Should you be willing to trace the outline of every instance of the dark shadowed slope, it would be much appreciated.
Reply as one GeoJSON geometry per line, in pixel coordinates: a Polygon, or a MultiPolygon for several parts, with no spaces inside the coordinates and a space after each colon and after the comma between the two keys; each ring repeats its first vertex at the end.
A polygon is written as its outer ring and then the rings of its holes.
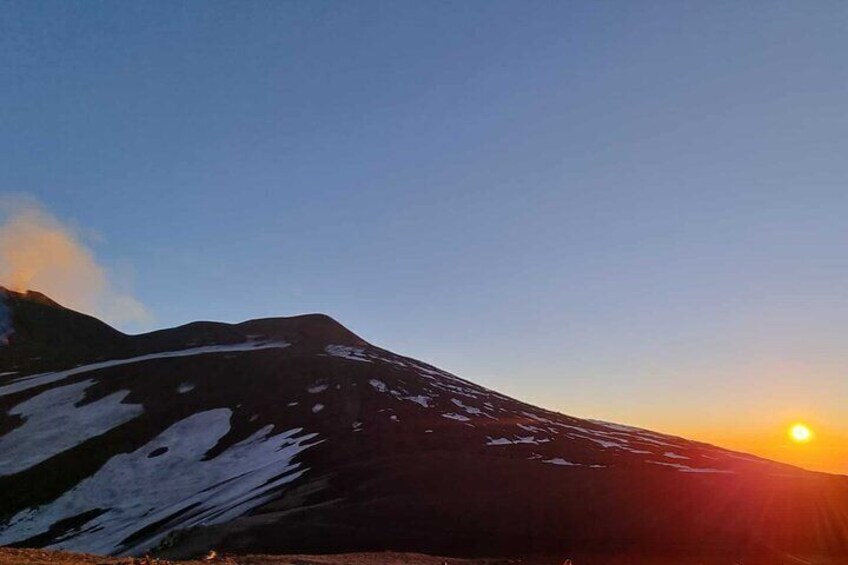
{"type": "Polygon", "coordinates": [[[40,295],[3,292],[16,329],[0,354],[0,545],[43,546],[98,553],[131,554],[155,549],[166,555],[193,555],[211,547],[241,553],[277,553],[393,550],[464,556],[630,552],[675,555],[753,556],[848,556],[848,478],[802,470],[692,441],[620,425],[576,419],[519,402],[418,361],[374,347],[324,315],[258,320],[235,325],[204,322],[138,336],[126,336],[87,316],[60,307],[40,295]]]}

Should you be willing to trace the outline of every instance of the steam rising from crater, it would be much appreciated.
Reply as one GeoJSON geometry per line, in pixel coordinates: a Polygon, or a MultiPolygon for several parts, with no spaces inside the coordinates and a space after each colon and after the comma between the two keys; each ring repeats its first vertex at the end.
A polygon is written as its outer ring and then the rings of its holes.
{"type": "MultiPolygon", "coordinates": [[[[91,250],[83,244],[76,231],[61,222],[37,203],[28,199],[0,199],[0,284],[16,291],[36,290],[49,296],[64,306],[91,314],[115,324],[144,323],[150,319],[143,305],[130,294],[117,289],[106,269],[97,262],[91,250]]],[[[9,322],[7,307],[0,305],[0,336],[4,322],[9,322]]]]}

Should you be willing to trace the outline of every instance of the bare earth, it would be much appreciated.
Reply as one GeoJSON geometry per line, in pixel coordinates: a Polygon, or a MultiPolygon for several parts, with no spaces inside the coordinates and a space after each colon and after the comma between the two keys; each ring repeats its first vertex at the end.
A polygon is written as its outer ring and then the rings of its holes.
{"type": "Polygon", "coordinates": [[[328,555],[297,555],[273,556],[267,555],[221,556],[208,560],[174,561],[149,558],[112,558],[94,555],[61,552],[36,549],[24,549],[0,548],[0,565],[379,565],[518,565],[521,561],[498,559],[466,559],[446,558],[419,554],[386,552],[328,555]]]}
{"type": "MultiPolygon", "coordinates": [[[[0,565],[563,565],[566,561],[564,557],[543,556],[518,559],[468,559],[450,558],[412,553],[383,552],[321,555],[219,555],[212,559],[178,561],[150,558],[116,558],[93,555],[61,552],[38,549],[17,549],[0,547],[0,565]]],[[[628,555],[605,556],[593,555],[572,556],[572,565],[846,565],[841,561],[813,557],[767,556],[740,559],[731,557],[714,559],[695,557],[655,557],[628,555]]]]}

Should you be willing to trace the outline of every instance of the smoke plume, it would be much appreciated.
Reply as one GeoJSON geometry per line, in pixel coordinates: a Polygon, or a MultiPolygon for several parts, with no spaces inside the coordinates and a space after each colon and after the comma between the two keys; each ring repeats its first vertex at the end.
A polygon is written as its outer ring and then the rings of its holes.
{"type": "MultiPolygon", "coordinates": [[[[34,201],[20,198],[0,200],[0,284],[14,291],[38,290],[66,307],[88,313],[116,325],[129,324],[144,324],[149,321],[149,316],[144,306],[130,294],[117,288],[106,269],[97,262],[91,250],[83,244],[76,231],[61,222],[34,201]]],[[[9,318],[5,307],[0,303],[0,324],[9,318]]]]}

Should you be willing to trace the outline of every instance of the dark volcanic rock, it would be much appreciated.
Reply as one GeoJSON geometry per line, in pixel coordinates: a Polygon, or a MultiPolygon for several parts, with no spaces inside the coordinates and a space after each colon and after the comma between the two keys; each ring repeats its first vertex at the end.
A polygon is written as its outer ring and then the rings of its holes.
{"type": "Polygon", "coordinates": [[[256,320],[236,325],[200,322],[138,336],[127,336],[90,317],[63,308],[41,295],[3,292],[15,327],[9,343],[0,351],[0,544],[47,546],[96,553],[138,553],[154,549],[166,555],[192,555],[213,547],[237,553],[277,553],[391,550],[465,556],[645,552],[739,557],[770,555],[848,556],[848,478],[806,471],[689,440],[613,424],[582,420],[521,403],[421,362],[372,346],[326,315],[256,320]]]}

